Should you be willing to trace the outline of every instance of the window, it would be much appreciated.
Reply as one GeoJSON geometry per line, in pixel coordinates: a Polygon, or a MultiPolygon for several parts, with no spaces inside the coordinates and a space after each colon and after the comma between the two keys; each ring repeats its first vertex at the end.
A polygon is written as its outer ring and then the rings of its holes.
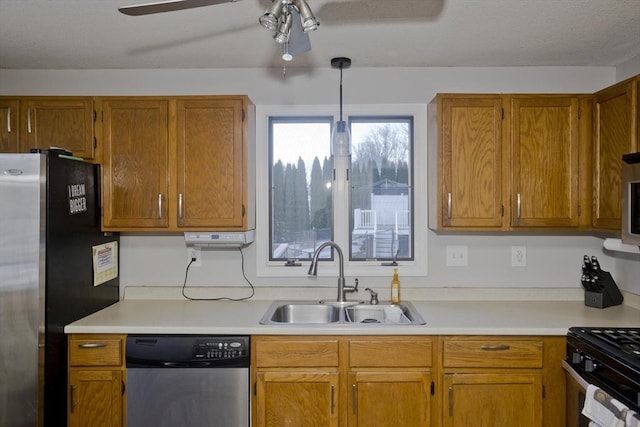
{"type": "Polygon", "coordinates": [[[331,117],[305,117],[301,118],[283,117],[272,117],[269,119],[270,159],[270,260],[283,260],[310,259],[319,244],[333,239],[332,200],[332,180],[333,169],[328,142],[331,134],[331,117]]]}
{"type": "MultiPolygon", "coordinates": [[[[403,267],[403,275],[426,276],[426,191],[414,201],[415,180],[420,180],[426,187],[426,146],[416,144],[416,133],[426,139],[426,107],[360,107],[361,114],[346,115],[352,135],[352,154],[350,158],[332,158],[330,154],[330,136],[335,117],[326,113],[322,107],[298,107],[292,115],[293,107],[263,107],[265,111],[257,116],[263,120],[258,129],[257,197],[258,217],[258,276],[306,276],[306,268],[292,269],[307,264],[317,247],[330,240],[339,244],[346,258],[345,269],[348,274],[367,275],[388,274],[389,266],[397,263],[403,267]],[[424,160],[415,161],[418,151],[424,160]]],[[[320,254],[320,260],[333,261],[333,251],[329,247],[320,254]]],[[[332,274],[331,267],[322,267],[320,271],[332,274]]],[[[329,266],[337,267],[335,260],[329,266]]]]}
{"type": "Polygon", "coordinates": [[[388,260],[395,261],[412,259],[412,206],[412,156],[413,124],[412,117],[351,117],[352,151],[350,172],[350,254],[351,260],[388,260]]]}

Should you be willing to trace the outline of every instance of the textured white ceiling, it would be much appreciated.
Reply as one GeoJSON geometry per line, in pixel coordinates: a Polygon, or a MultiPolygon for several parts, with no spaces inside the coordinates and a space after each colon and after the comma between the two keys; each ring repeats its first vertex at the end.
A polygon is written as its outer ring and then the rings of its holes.
{"type": "MultiPolygon", "coordinates": [[[[317,31],[310,33],[312,51],[295,58],[287,67],[329,67],[331,57],[346,56],[352,58],[355,67],[506,66],[614,66],[640,54],[640,0],[307,0],[322,24],[317,31]]],[[[21,69],[256,68],[283,66],[279,47],[257,21],[271,0],[250,0],[154,15],[131,17],[118,12],[118,7],[149,1],[123,0],[0,0],[0,68],[21,69]]]]}

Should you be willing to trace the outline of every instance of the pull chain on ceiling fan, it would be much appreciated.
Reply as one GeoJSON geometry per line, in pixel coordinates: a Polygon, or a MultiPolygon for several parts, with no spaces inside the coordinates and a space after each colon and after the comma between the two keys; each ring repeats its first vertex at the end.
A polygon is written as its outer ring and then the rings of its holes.
{"type": "MultiPolygon", "coordinates": [[[[291,61],[293,57],[311,50],[308,32],[316,30],[321,25],[314,15],[306,0],[272,0],[272,4],[259,19],[261,26],[266,29],[274,32],[273,37],[276,42],[282,46],[282,60],[291,61]]],[[[171,0],[161,2],[141,4],[122,7],[118,9],[121,13],[132,16],[137,16],[160,13],[182,10],[239,1],[240,0],[171,0]]]]}

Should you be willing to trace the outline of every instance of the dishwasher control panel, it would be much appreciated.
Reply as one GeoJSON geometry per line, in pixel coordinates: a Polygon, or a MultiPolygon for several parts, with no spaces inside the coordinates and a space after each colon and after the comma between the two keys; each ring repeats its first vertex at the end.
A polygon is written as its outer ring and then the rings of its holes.
{"type": "Polygon", "coordinates": [[[219,336],[201,335],[148,335],[128,335],[126,345],[126,361],[127,369],[132,368],[190,368],[213,367],[248,367],[250,363],[250,337],[226,335],[219,336]]]}
{"type": "Polygon", "coordinates": [[[228,359],[241,358],[249,355],[249,345],[247,337],[207,337],[197,339],[193,346],[193,351],[192,356],[194,360],[205,360],[228,359]]]}

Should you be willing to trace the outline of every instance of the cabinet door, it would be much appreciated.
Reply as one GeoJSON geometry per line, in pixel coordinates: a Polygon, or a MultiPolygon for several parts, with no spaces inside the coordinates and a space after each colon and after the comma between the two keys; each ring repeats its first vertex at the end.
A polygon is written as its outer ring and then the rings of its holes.
{"type": "Polygon", "coordinates": [[[500,229],[503,224],[503,199],[505,195],[503,158],[507,157],[504,152],[502,118],[503,114],[502,97],[496,96],[443,97],[439,112],[441,133],[438,137],[441,145],[440,160],[440,187],[441,193],[439,199],[442,228],[461,228],[500,229]]]}
{"type": "Polygon", "coordinates": [[[117,427],[122,426],[123,385],[121,371],[84,370],[70,370],[69,375],[69,427],[117,427]]]}
{"type": "Polygon", "coordinates": [[[0,153],[15,153],[19,151],[18,144],[18,100],[0,99],[0,153]]]}
{"type": "Polygon", "coordinates": [[[370,426],[401,427],[411,426],[420,427],[430,426],[430,375],[426,372],[417,372],[405,371],[403,372],[349,372],[348,391],[350,395],[348,409],[348,425],[366,427],[370,426]]]}
{"type": "Polygon", "coordinates": [[[205,100],[178,100],[177,105],[177,210],[177,222],[179,227],[202,227],[243,228],[244,221],[245,195],[243,121],[243,97],[205,100]]]}
{"type": "Polygon", "coordinates": [[[168,102],[164,100],[106,99],[101,104],[103,119],[103,134],[104,146],[102,176],[104,213],[103,220],[103,228],[162,228],[168,226],[169,149],[168,148],[168,102]]]}
{"type": "Polygon", "coordinates": [[[444,427],[492,427],[499,426],[542,427],[542,384],[541,375],[520,373],[506,374],[469,374],[446,374],[444,380],[445,396],[443,409],[444,427]]]}
{"type": "Polygon", "coordinates": [[[26,97],[20,100],[21,117],[20,152],[27,152],[32,148],[41,148],[58,147],[66,149],[72,152],[74,156],[90,159],[94,159],[94,111],[92,98],[86,98],[68,97],[35,99],[26,97]]]}
{"type": "Polygon", "coordinates": [[[621,223],[621,177],[622,155],[635,151],[633,145],[633,104],[632,81],[627,81],[606,89],[595,94],[593,110],[593,138],[593,215],[592,222],[594,228],[615,230],[620,233],[621,223]]]}
{"type": "Polygon", "coordinates": [[[257,427],[303,426],[308,427],[338,427],[338,413],[339,409],[338,400],[338,372],[315,370],[306,372],[296,371],[258,371],[257,376],[256,397],[257,427]]]}
{"type": "Polygon", "coordinates": [[[568,228],[577,227],[579,223],[578,187],[579,171],[579,139],[578,112],[579,101],[577,97],[565,96],[513,96],[511,103],[512,182],[511,227],[559,227],[568,228]]]}

